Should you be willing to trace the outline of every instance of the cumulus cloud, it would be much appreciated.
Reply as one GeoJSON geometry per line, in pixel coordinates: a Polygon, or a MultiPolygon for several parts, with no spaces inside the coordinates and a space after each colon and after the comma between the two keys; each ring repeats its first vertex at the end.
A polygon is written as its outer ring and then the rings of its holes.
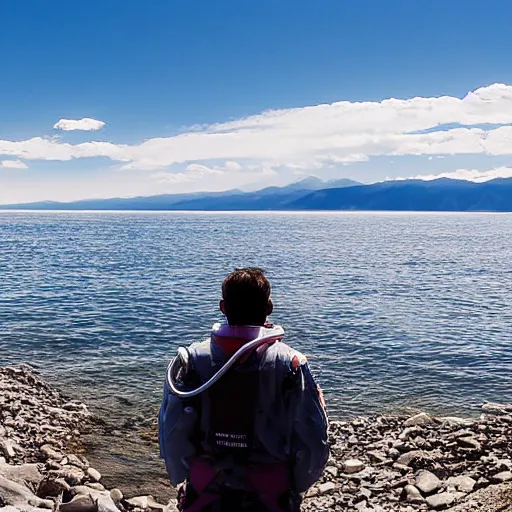
{"type": "MultiPolygon", "coordinates": [[[[95,141],[73,145],[56,140],[38,137],[23,141],[0,141],[0,154],[31,160],[68,160],[80,158],[103,157],[123,164],[122,169],[163,170],[175,164],[200,164],[221,160],[229,162],[229,166],[252,166],[267,170],[285,166],[290,169],[318,169],[333,163],[344,164],[363,162],[377,156],[423,155],[432,156],[467,154],[512,155],[512,85],[495,84],[470,92],[463,99],[449,96],[405,99],[389,99],[378,102],[354,102],[342,101],[328,104],[270,111],[238,120],[204,126],[196,126],[176,136],[150,139],[134,145],[95,141]]],[[[105,124],[100,121],[83,119],[78,121],[62,120],[55,126],[61,129],[98,129],[105,124]]],[[[182,179],[189,179],[190,171],[184,171],[182,179]]]]}
{"type": "Polygon", "coordinates": [[[56,129],[66,131],[82,130],[83,131],[94,131],[99,130],[104,127],[106,123],[101,121],[89,118],[83,118],[79,120],[61,119],[55,124],[53,128],[56,129]]]}
{"type": "Polygon", "coordinates": [[[19,160],[2,160],[4,161],[0,161],[0,167],[6,168],[17,169],[27,169],[28,167],[23,161],[19,160]]]}
{"type": "Polygon", "coordinates": [[[512,167],[501,166],[499,167],[487,170],[481,171],[473,169],[458,169],[454,171],[447,172],[436,174],[424,174],[408,177],[392,178],[397,181],[409,179],[415,179],[429,181],[437,179],[444,178],[477,182],[484,182],[499,178],[512,178],[512,167]]]}

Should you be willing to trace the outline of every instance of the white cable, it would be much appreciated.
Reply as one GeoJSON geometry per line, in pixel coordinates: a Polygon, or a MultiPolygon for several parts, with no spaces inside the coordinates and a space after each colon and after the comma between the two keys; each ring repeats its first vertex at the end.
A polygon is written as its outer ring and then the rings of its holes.
{"type": "Polygon", "coordinates": [[[173,379],[174,371],[180,363],[181,359],[179,355],[175,356],[169,365],[167,372],[167,382],[172,393],[181,398],[190,398],[200,394],[209,388],[222,377],[237,360],[248,351],[255,349],[262,345],[276,341],[283,338],[284,334],[284,329],[280,328],[275,328],[273,333],[255,339],[249,342],[236,351],[234,355],[206,382],[194,390],[185,391],[178,389],[176,384],[173,379]]]}

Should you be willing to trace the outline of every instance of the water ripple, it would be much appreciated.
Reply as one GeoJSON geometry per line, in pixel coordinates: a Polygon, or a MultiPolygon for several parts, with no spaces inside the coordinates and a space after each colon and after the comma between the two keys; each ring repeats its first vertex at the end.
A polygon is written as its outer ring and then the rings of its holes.
{"type": "Polygon", "coordinates": [[[294,213],[54,213],[0,212],[0,363],[30,362],[55,381],[67,383],[96,405],[119,409],[119,416],[158,405],[164,369],[177,346],[207,336],[209,326],[220,318],[217,309],[221,280],[236,266],[257,265],[265,268],[274,285],[275,321],[286,327],[288,341],[305,353],[328,398],[331,414],[341,416],[372,412],[391,407],[414,406],[450,412],[472,412],[482,400],[510,401],[512,397],[512,274],[510,270],[512,217],[507,215],[294,213]],[[134,405],[126,412],[126,403],[134,405]]]}

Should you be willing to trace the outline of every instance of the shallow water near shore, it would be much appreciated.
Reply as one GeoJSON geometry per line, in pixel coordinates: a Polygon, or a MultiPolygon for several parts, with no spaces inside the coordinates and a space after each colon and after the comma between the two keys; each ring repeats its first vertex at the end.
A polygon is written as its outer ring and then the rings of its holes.
{"type": "Polygon", "coordinates": [[[235,267],[252,265],[263,266],[272,282],[275,307],[274,322],[284,325],[287,341],[307,355],[314,373],[324,389],[332,418],[409,408],[466,415],[476,414],[483,400],[509,402],[512,395],[512,269],[512,216],[496,214],[343,213],[226,213],[0,212],[0,364],[28,362],[67,393],[76,394],[116,425],[130,424],[134,419],[151,420],[158,406],[165,368],[176,347],[206,337],[212,324],[220,319],[218,304],[221,280],[235,267]]]}

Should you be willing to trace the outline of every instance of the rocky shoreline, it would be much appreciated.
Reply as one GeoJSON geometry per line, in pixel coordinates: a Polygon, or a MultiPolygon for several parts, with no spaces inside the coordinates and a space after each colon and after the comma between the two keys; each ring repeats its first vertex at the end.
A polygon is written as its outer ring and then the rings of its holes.
{"type": "MultiPolygon", "coordinates": [[[[447,510],[451,512],[512,512],[512,406],[484,404],[481,417],[470,419],[449,417],[439,418],[420,413],[412,417],[398,416],[378,416],[331,422],[330,433],[331,455],[328,466],[320,481],[305,496],[302,511],[309,511],[410,512],[428,510],[447,510]]],[[[43,512],[47,510],[67,512],[175,512],[175,503],[170,492],[163,505],[150,496],[123,495],[123,482],[118,482],[118,488],[106,489],[103,484],[106,479],[89,462],[84,451],[83,435],[94,430],[95,418],[83,403],[67,399],[41,379],[28,366],[0,367],[0,512],[43,512]]]]}

